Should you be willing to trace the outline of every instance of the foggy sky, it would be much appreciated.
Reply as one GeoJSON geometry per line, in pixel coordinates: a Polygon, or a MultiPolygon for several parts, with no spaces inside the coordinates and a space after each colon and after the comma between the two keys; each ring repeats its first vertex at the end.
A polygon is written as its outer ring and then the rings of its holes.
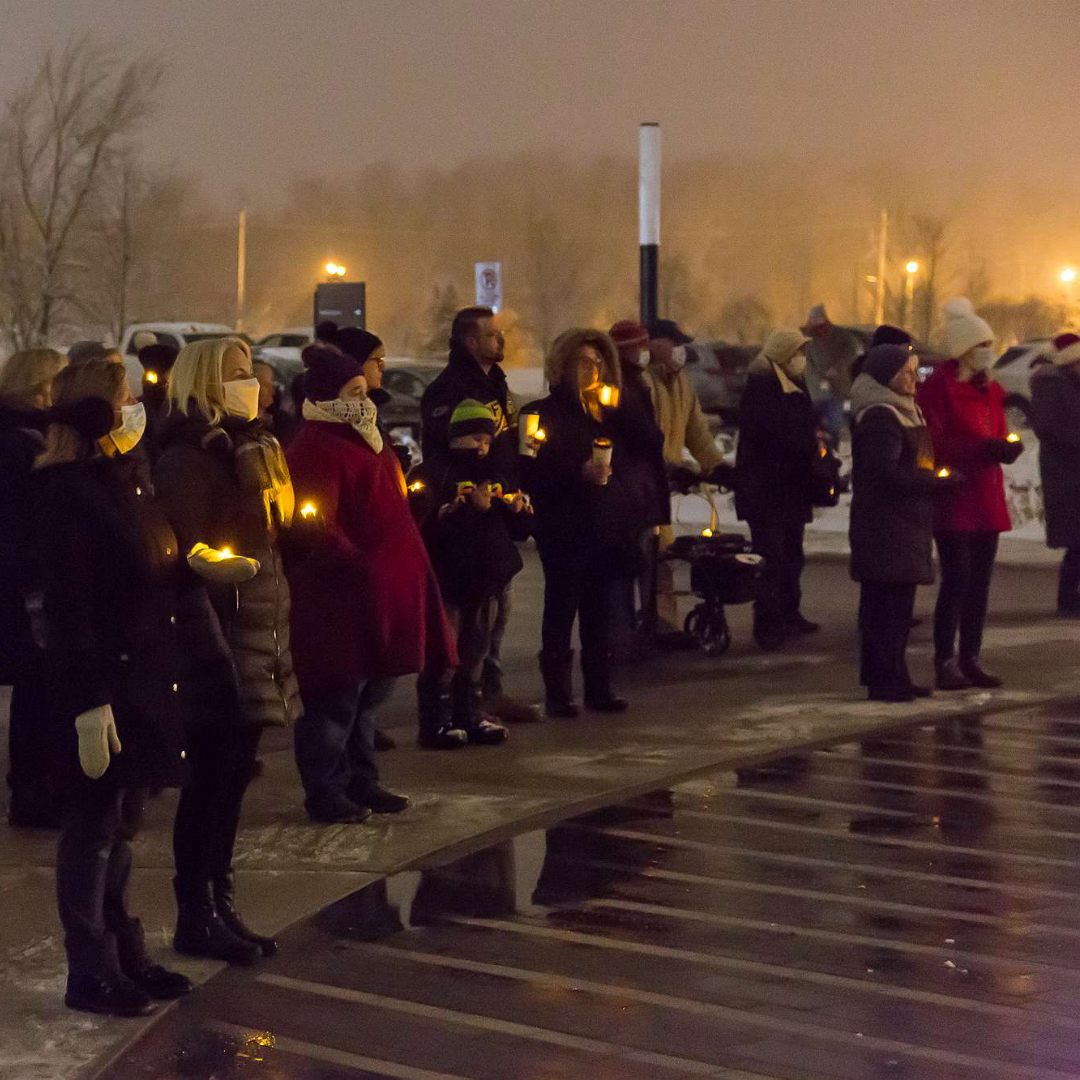
{"type": "Polygon", "coordinates": [[[12,0],[0,0],[0,93],[7,95],[47,45],[61,45],[72,31],[91,29],[131,51],[159,50],[169,67],[158,110],[143,139],[152,162],[193,176],[221,203],[272,198],[297,176],[351,171],[380,160],[405,168],[454,165],[467,157],[552,147],[586,155],[636,152],[636,123],[661,121],[667,158],[702,154],[815,156],[850,161],[890,159],[949,172],[960,168],[1026,173],[1050,183],[1077,183],[1077,122],[1080,112],[1080,3],[1074,0],[659,0],[12,0]]]}

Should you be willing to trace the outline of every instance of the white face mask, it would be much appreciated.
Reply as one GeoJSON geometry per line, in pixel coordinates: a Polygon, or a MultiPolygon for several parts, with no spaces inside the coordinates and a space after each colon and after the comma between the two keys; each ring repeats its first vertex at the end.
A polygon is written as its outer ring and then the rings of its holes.
{"type": "Polygon", "coordinates": [[[970,363],[972,368],[978,372],[987,372],[993,367],[996,357],[992,346],[981,346],[973,349],[970,363]]]}
{"type": "Polygon", "coordinates": [[[807,360],[805,355],[801,353],[797,353],[784,366],[787,374],[793,378],[801,378],[805,373],[807,364],[807,360]]]}
{"type": "Polygon", "coordinates": [[[224,383],[224,398],[226,411],[231,415],[236,416],[248,421],[252,421],[258,416],[260,384],[256,378],[252,377],[224,383]]]}
{"type": "Polygon", "coordinates": [[[146,412],[142,403],[121,407],[121,424],[100,441],[107,453],[110,446],[115,453],[124,454],[130,451],[140,442],[146,427],[146,412]]]}
{"type": "Polygon", "coordinates": [[[686,365],[688,357],[687,345],[678,345],[673,347],[671,351],[670,365],[673,371],[679,371],[686,365]]]}
{"type": "Polygon", "coordinates": [[[638,364],[641,369],[645,369],[649,366],[651,359],[650,351],[646,348],[639,350],[638,359],[638,364]]]}

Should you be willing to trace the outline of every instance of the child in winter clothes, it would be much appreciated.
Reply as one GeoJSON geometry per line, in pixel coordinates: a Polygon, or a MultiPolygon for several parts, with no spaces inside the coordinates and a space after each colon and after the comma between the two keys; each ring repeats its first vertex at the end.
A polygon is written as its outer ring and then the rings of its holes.
{"type": "Polygon", "coordinates": [[[425,464],[427,495],[422,529],[436,573],[447,614],[457,634],[459,665],[450,682],[453,727],[467,731],[470,743],[497,744],[507,739],[506,728],[484,717],[481,707],[481,674],[499,597],[524,564],[514,542],[528,538],[530,511],[521,492],[508,491],[488,455],[498,422],[489,405],[467,398],[456,407],[450,419],[448,450],[425,464]]]}

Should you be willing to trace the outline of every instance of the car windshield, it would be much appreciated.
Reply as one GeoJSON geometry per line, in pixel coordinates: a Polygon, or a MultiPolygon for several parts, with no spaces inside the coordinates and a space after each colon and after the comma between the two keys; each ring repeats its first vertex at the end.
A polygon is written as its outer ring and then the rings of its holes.
{"type": "Polygon", "coordinates": [[[230,337],[239,338],[244,341],[249,345],[253,344],[252,340],[246,333],[240,332],[240,333],[229,331],[216,331],[214,332],[198,332],[184,333],[183,337],[185,342],[189,343],[226,337],[230,337]]]}

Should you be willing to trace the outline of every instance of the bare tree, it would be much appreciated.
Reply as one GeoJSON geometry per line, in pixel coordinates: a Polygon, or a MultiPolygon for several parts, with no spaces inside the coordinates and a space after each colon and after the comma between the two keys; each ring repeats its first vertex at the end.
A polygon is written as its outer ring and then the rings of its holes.
{"type": "Polygon", "coordinates": [[[118,68],[113,51],[85,35],[73,39],[59,54],[48,52],[31,78],[9,99],[0,128],[0,310],[4,333],[17,348],[47,341],[59,322],[74,309],[78,286],[86,267],[81,258],[90,206],[127,142],[150,111],[163,70],[159,61],[143,57],[118,68]]]}
{"type": "MultiPolygon", "coordinates": [[[[917,305],[919,312],[919,332],[923,341],[929,340],[938,309],[943,301],[942,292],[948,288],[951,277],[947,263],[949,256],[949,234],[951,223],[948,219],[926,215],[916,215],[912,220],[912,229],[917,250],[920,256],[920,269],[917,305]]],[[[915,311],[910,313],[913,325],[915,321],[915,311]]]]}
{"type": "Polygon", "coordinates": [[[530,313],[529,324],[541,349],[546,352],[559,332],[574,323],[577,315],[587,305],[586,269],[590,254],[583,243],[563,232],[552,214],[548,213],[531,219],[525,237],[523,275],[530,313]]]}
{"type": "Polygon", "coordinates": [[[757,297],[749,296],[728,301],[721,310],[720,321],[721,332],[739,345],[758,344],[764,341],[774,323],[774,318],[770,309],[757,297]]]}

